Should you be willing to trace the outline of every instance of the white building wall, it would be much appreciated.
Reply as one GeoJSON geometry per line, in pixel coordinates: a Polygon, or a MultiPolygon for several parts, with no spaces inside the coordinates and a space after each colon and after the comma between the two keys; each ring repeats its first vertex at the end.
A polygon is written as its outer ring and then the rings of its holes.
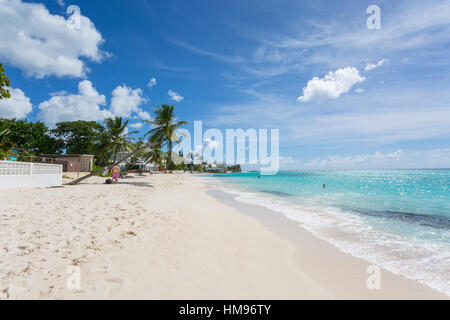
{"type": "Polygon", "coordinates": [[[0,161],[0,188],[34,187],[53,187],[62,185],[62,165],[52,164],[31,163],[7,161],[0,161]]]}

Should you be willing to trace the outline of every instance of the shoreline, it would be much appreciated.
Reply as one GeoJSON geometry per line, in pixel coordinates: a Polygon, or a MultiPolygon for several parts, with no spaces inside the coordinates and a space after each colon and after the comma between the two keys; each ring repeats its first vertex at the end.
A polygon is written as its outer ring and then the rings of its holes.
{"type": "Polygon", "coordinates": [[[211,186],[208,193],[223,203],[238,210],[242,214],[252,217],[274,233],[292,243],[296,247],[295,262],[299,268],[318,284],[326,288],[332,295],[338,299],[442,299],[446,300],[450,298],[443,293],[426,285],[391,272],[381,267],[381,289],[369,290],[366,285],[367,278],[371,276],[367,272],[367,268],[374,265],[368,261],[344,252],[330,243],[319,238],[305,229],[298,223],[278,213],[260,205],[244,203],[234,199],[234,196],[211,186]]]}
{"type": "Polygon", "coordinates": [[[94,177],[79,185],[54,189],[9,189],[0,195],[0,200],[7,204],[3,209],[0,222],[5,228],[0,229],[0,299],[231,299],[242,300],[289,299],[448,299],[448,297],[426,286],[388,272],[382,271],[382,290],[367,290],[366,285],[366,264],[360,259],[344,253],[326,242],[319,239],[286,218],[282,219],[266,208],[240,203],[212,190],[203,177],[186,174],[182,175],[152,175],[143,177],[135,176],[121,180],[119,185],[105,185],[102,178],[94,177]],[[71,265],[80,269],[80,288],[68,288],[67,283],[71,276],[68,269],[71,265]]]}

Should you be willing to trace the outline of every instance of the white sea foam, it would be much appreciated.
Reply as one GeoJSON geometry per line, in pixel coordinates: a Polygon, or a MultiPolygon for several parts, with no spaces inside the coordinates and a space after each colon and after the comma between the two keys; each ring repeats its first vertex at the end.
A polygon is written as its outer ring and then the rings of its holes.
{"type": "Polygon", "coordinates": [[[235,200],[245,203],[263,206],[271,210],[282,214],[288,218],[299,223],[304,228],[319,238],[331,243],[342,251],[376,264],[395,274],[399,274],[427,285],[450,296],[450,248],[445,245],[415,238],[404,238],[396,234],[387,232],[369,224],[356,214],[344,211],[331,207],[309,207],[293,202],[292,200],[255,192],[214,179],[214,186],[234,196],[235,200]]]}

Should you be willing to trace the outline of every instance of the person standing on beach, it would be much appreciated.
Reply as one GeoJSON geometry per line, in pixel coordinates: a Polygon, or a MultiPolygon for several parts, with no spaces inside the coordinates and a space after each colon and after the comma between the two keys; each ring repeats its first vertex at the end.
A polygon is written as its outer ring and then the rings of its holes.
{"type": "Polygon", "coordinates": [[[118,184],[118,180],[120,175],[120,169],[116,164],[111,170],[113,182],[114,184],[118,184]]]}

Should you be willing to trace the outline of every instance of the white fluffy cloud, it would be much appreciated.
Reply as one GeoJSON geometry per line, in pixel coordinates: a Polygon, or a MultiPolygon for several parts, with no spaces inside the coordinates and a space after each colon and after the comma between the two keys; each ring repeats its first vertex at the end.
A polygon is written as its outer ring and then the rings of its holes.
{"type": "Polygon", "coordinates": [[[363,82],[366,78],[359,74],[359,70],[354,67],[346,67],[348,68],[339,69],[334,72],[330,72],[322,78],[315,77],[307,83],[307,86],[303,90],[303,96],[300,96],[297,100],[301,102],[317,101],[321,101],[329,99],[335,99],[348,92],[355,84],[363,82]]]}
{"type": "MultiPolygon", "coordinates": [[[[44,102],[39,105],[39,118],[43,120],[50,125],[63,121],[85,120],[92,121],[101,121],[108,117],[120,116],[126,118],[139,118],[147,120],[151,119],[150,114],[142,110],[139,106],[147,100],[143,96],[142,89],[131,89],[125,85],[116,87],[112,93],[111,105],[109,109],[105,108],[99,108],[107,104],[105,96],[98,93],[90,81],[84,80],[78,84],[79,94],[71,94],[64,91],[52,93],[50,99],[44,102]]],[[[129,125],[133,128],[139,128],[143,125],[139,123],[129,125]]]]}
{"type": "Polygon", "coordinates": [[[106,100],[104,95],[99,94],[90,81],[86,80],[80,82],[78,86],[79,94],[68,94],[64,92],[53,94],[51,98],[39,105],[39,118],[43,120],[50,125],[64,121],[84,120],[91,121],[100,121],[108,117],[114,116],[111,112],[105,109],[101,109],[100,106],[106,105],[106,100]]]}
{"type": "Polygon", "coordinates": [[[365,71],[370,71],[381,66],[385,65],[388,61],[385,59],[380,60],[378,63],[375,64],[372,64],[368,63],[365,68],[365,71]]]}
{"type": "Polygon", "coordinates": [[[150,120],[151,118],[150,114],[142,110],[140,107],[140,105],[147,101],[143,96],[143,91],[139,88],[134,90],[124,85],[115,88],[112,93],[111,110],[112,113],[117,116],[129,118],[133,113],[137,113],[139,117],[146,120],[150,120]]]}
{"type": "Polygon", "coordinates": [[[358,88],[354,90],[355,93],[360,94],[364,93],[365,91],[365,90],[361,88],[358,88]]]}
{"type": "Polygon", "coordinates": [[[155,86],[157,85],[157,81],[156,78],[152,78],[149,80],[148,87],[151,89],[155,86]]]}
{"type": "Polygon", "coordinates": [[[68,28],[68,21],[62,16],[51,14],[43,4],[30,3],[19,0],[0,0],[0,58],[5,62],[23,70],[30,76],[40,78],[51,75],[61,76],[83,77],[88,70],[82,58],[98,62],[102,60],[104,53],[98,48],[103,42],[102,36],[88,17],[80,15],[80,28],[68,28]]]}
{"type": "Polygon", "coordinates": [[[25,118],[32,110],[32,105],[29,98],[27,97],[21,89],[9,88],[11,98],[7,99],[0,99],[0,118],[6,118],[10,119],[15,118],[20,118],[18,119],[25,118]]]}
{"type": "Polygon", "coordinates": [[[383,153],[379,151],[372,154],[368,154],[342,157],[343,156],[330,156],[326,159],[322,159],[318,158],[305,164],[304,166],[309,169],[351,169],[358,168],[356,169],[373,168],[381,168],[384,166],[392,166],[393,162],[397,161],[401,158],[403,154],[403,150],[398,150],[391,153],[383,153]]]}
{"type": "Polygon", "coordinates": [[[134,129],[139,129],[143,127],[143,123],[139,122],[135,123],[129,124],[130,127],[134,129]]]}
{"type": "Polygon", "coordinates": [[[289,156],[287,157],[279,156],[280,166],[290,166],[299,164],[298,160],[294,159],[294,158],[289,156]]]}
{"type": "Polygon", "coordinates": [[[171,90],[169,90],[168,92],[168,96],[169,95],[171,100],[173,100],[177,102],[180,102],[185,98],[178,93],[171,90]]]}

